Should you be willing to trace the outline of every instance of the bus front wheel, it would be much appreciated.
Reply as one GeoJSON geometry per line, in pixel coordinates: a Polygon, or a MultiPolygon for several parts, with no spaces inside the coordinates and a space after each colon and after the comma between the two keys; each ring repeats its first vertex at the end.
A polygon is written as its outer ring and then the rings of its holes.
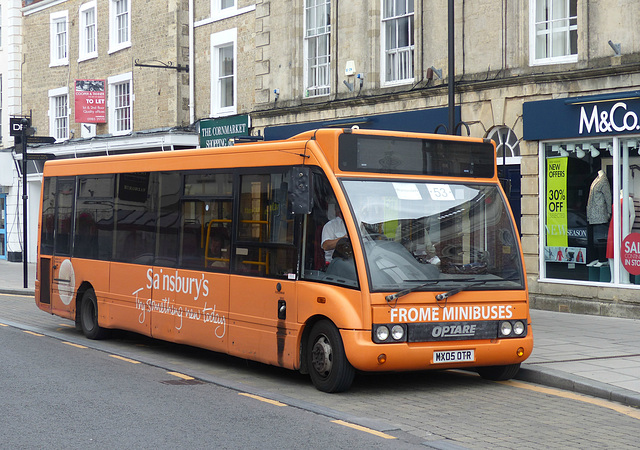
{"type": "Polygon", "coordinates": [[[512,378],[516,375],[520,368],[520,363],[516,364],[499,366],[492,366],[480,367],[476,369],[476,370],[481,377],[488,380],[497,381],[503,381],[508,380],[512,378]]]}
{"type": "Polygon", "coordinates": [[[88,289],[83,295],[81,302],[80,319],[80,325],[83,332],[87,338],[95,340],[102,339],[107,336],[107,330],[98,325],[98,314],[97,299],[93,289],[88,289]]]}
{"type": "Polygon", "coordinates": [[[309,338],[307,353],[307,362],[311,379],[316,388],[321,391],[330,393],[346,391],[351,385],[355,375],[355,370],[346,358],[343,343],[339,331],[331,322],[324,320],[313,325],[309,338]]]}

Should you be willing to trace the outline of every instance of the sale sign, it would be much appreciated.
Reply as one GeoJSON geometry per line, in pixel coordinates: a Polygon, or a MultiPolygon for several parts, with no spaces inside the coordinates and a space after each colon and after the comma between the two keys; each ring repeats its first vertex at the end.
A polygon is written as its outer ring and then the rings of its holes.
{"type": "Polygon", "coordinates": [[[640,233],[631,233],[625,237],[622,243],[621,259],[624,267],[631,275],[640,275],[640,233]]]}
{"type": "Polygon", "coordinates": [[[106,105],[105,80],[75,80],[75,121],[78,123],[106,123],[106,105]]]}
{"type": "Polygon", "coordinates": [[[546,228],[547,246],[555,246],[566,247],[568,244],[567,221],[567,203],[566,199],[567,181],[567,169],[568,157],[547,158],[547,175],[546,228]]]}

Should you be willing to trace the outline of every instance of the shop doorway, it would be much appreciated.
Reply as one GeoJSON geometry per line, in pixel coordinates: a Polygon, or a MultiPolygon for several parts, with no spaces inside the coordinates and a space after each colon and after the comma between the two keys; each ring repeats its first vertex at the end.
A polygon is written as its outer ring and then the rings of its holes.
{"type": "Polygon", "coordinates": [[[512,129],[506,126],[493,127],[487,134],[487,138],[493,140],[496,144],[498,175],[501,180],[509,201],[519,233],[522,234],[521,223],[521,157],[519,144],[520,140],[512,129]]]}

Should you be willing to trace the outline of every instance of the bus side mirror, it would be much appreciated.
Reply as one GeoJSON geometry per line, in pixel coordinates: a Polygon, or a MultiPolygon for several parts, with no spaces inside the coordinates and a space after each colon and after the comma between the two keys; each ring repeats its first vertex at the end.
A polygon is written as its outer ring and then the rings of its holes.
{"type": "Polygon", "coordinates": [[[297,166],[292,168],[289,186],[289,196],[291,203],[292,214],[310,214],[313,207],[313,201],[311,195],[311,172],[309,167],[305,166],[297,166]]]}

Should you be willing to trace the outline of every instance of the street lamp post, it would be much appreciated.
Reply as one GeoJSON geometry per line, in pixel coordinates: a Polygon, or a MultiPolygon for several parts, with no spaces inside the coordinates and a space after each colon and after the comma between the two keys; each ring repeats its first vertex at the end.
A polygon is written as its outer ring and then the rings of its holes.
{"type": "Polygon", "coordinates": [[[27,220],[27,197],[28,199],[27,190],[27,130],[30,125],[28,118],[21,118],[22,160],[23,190],[22,201],[23,199],[23,287],[28,289],[28,246],[27,233],[28,229],[27,220]]]}

